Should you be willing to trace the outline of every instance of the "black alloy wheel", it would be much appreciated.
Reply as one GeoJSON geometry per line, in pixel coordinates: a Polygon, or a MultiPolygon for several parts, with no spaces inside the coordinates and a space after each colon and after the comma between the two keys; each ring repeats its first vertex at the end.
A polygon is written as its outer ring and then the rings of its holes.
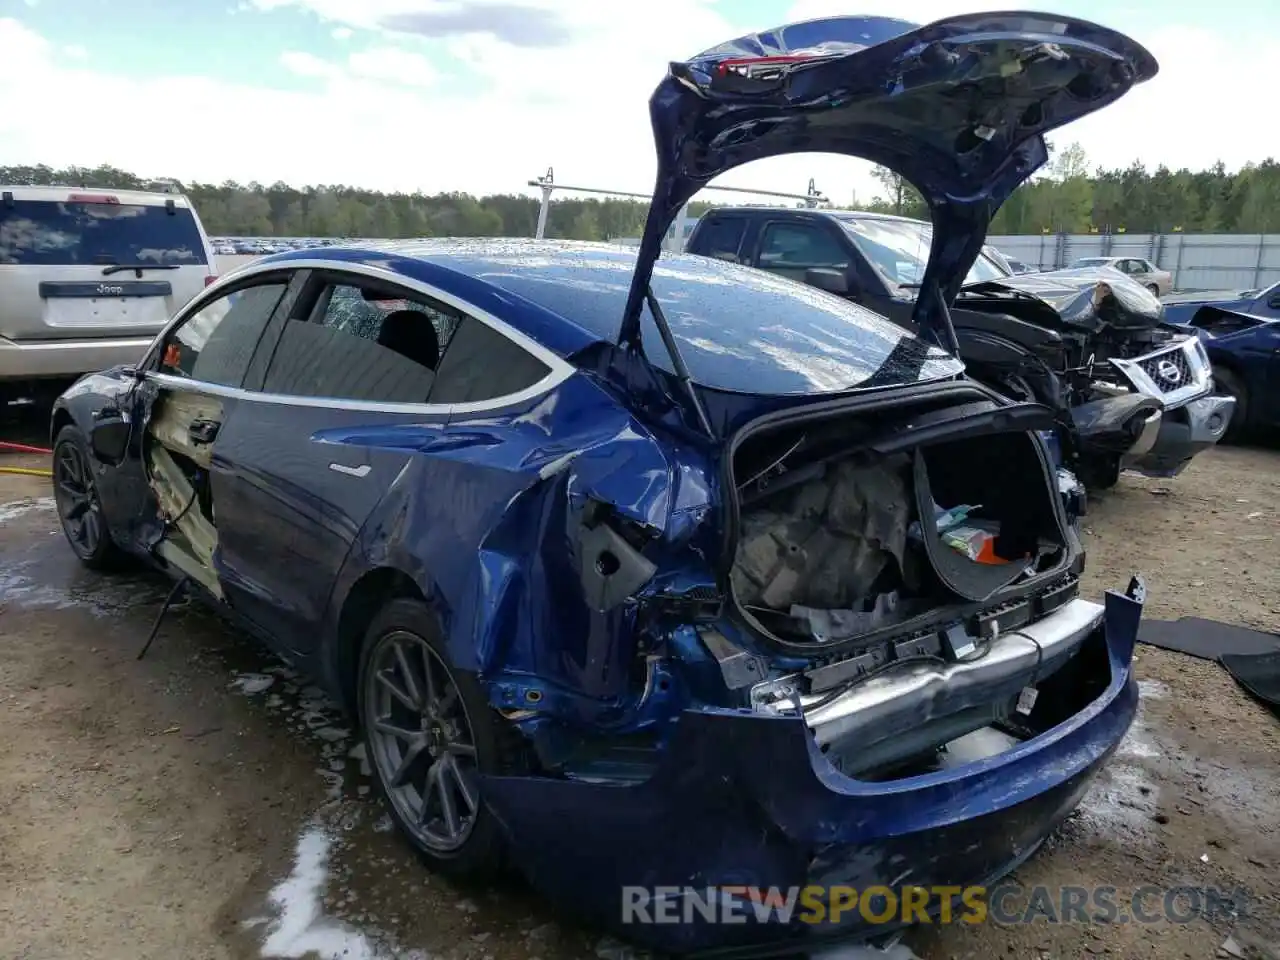
{"type": "Polygon", "coordinates": [[[120,560],[120,552],[111,538],[102,509],[100,494],[95,480],[92,461],[82,432],[74,426],[66,426],[58,433],[53,452],[53,477],[54,497],[63,531],[72,549],[83,563],[94,569],[106,569],[120,560]]]}

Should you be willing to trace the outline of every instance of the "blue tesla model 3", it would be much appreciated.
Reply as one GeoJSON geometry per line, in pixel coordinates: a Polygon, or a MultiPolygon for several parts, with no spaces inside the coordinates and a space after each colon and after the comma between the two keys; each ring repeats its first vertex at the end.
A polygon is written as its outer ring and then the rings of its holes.
{"type": "MultiPolygon", "coordinates": [[[[804,22],[735,40],[672,68],[651,99],[659,177],[640,248],[513,240],[362,243],[269,255],[215,282],[174,316],[138,363],[85,377],[58,400],[52,417],[56,501],[71,549],[92,568],[141,557],[317,678],[353,713],[396,824],[434,869],[473,876],[514,864],[547,896],[595,922],[619,928],[624,888],[696,889],[987,883],[1019,864],[1074,807],[1130,726],[1138,699],[1130,668],[1141,594],[1080,595],[1084,550],[1042,432],[1054,426],[1046,408],[1009,400],[965,377],[947,312],[1001,202],[1047,159],[1042,134],[1110,103],[1157,71],[1150,54],[1123,35],[1064,16],[1007,13],[957,17],[922,27],[877,17],[804,22]],[[901,172],[933,209],[933,243],[911,333],[844,298],[766,271],[660,250],[678,210],[713,177],[749,161],[806,150],[861,156],[901,172]]],[[[834,921],[690,922],[623,927],[635,941],[677,952],[876,932],[856,910],[834,921]]],[[[790,272],[831,267],[805,263],[811,237],[772,237],[790,272]]]]}

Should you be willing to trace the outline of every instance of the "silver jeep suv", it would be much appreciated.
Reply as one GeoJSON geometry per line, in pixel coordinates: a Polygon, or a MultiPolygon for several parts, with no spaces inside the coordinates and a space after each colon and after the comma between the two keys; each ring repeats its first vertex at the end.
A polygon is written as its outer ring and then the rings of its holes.
{"type": "Polygon", "coordinates": [[[138,360],[166,320],[213,279],[216,272],[214,256],[205,231],[188,198],[175,190],[157,192],[54,186],[0,186],[0,402],[20,396],[52,392],[84,373],[138,360]]]}

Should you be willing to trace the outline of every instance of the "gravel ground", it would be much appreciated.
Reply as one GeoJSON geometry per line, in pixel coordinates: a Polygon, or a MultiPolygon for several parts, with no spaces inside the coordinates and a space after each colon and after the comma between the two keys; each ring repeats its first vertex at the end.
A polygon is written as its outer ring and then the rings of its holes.
{"type": "MultiPolygon", "coordinates": [[[[321,694],[201,610],[176,610],[145,660],[134,659],[167,585],[147,576],[103,578],[80,569],[61,539],[46,480],[0,475],[0,807],[0,954],[32,960],[120,960],[335,956],[364,960],[380,956],[524,960],[617,955],[598,935],[562,924],[524,888],[460,889],[428,874],[396,839],[381,808],[371,799],[364,758],[321,694]]],[[[1079,811],[1015,877],[1023,885],[1115,886],[1120,901],[1143,884],[1247,890],[1248,910],[1178,923],[985,925],[917,929],[905,942],[920,958],[1213,958],[1229,934],[1247,955],[1269,956],[1266,945],[1280,942],[1280,722],[1244,695],[1216,665],[1148,648],[1138,649],[1144,708],[1132,734],[1079,811]]],[[[1168,483],[1125,477],[1116,491],[1092,504],[1088,519],[1089,595],[1123,585],[1133,569],[1149,575],[1148,617],[1194,615],[1280,631],[1280,455],[1271,450],[1223,449],[1200,459],[1186,475],[1168,483]]],[[[37,459],[5,457],[4,463],[37,465],[37,459]]]]}

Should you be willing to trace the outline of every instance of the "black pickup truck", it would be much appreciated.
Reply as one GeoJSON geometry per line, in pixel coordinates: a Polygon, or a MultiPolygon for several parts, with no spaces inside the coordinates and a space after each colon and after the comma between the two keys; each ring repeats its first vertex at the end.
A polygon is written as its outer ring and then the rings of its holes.
{"type": "MultiPolygon", "coordinates": [[[[970,374],[1018,400],[1035,400],[1055,410],[1063,461],[1090,488],[1113,486],[1123,468],[1165,478],[1178,474],[1198,452],[1216,443],[1224,435],[1235,403],[1228,397],[1214,396],[1211,366],[1200,340],[1164,322],[1160,301],[1117,270],[1098,268],[1012,275],[985,252],[975,262],[950,311],[960,352],[970,374]]],[[[930,254],[931,227],[922,221],[865,212],[746,207],[714,209],[703,216],[688,239],[685,252],[750,265],[852,300],[911,330],[916,293],[930,254]]]]}

